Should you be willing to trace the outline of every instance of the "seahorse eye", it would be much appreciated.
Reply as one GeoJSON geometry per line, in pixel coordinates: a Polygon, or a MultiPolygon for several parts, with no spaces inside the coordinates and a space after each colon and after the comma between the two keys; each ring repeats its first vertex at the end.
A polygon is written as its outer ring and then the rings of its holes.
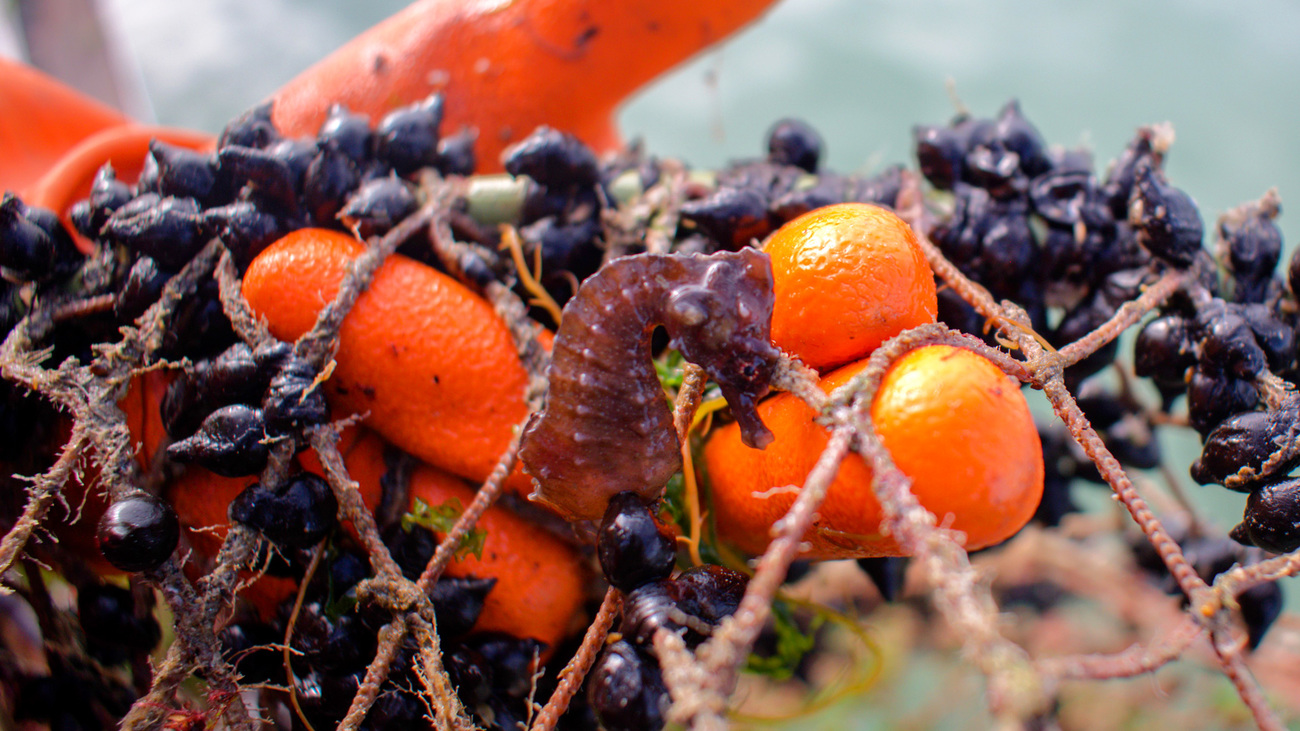
{"type": "Polygon", "coordinates": [[[704,287],[715,291],[720,288],[722,283],[735,278],[734,270],[735,268],[733,263],[725,260],[720,260],[710,264],[706,271],[702,281],[704,287]]]}
{"type": "Polygon", "coordinates": [[[708,317],[708,311],[704,304],[694,297],[688,296],[674,296],[668,304],[667,314],[682,325],[693,327],[703,324],[708,317]]]}

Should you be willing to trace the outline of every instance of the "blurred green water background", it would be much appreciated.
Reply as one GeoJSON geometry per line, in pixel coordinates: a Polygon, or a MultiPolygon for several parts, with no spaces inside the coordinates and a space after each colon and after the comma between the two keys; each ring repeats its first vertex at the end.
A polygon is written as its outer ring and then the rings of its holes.
{"type": "MultiPolygon", "coordinates": [[[[1287,213],[1292,196],[1300,197],[1300,42],[1300,4],[1278,0],[1224,3],[1207,0],[1098,1],[1090,3],[1024,0],[881,2],[877,0],[786,0],[744,33],[659,80],[627,104],[619,117],[627,137],[642,137],[649,152],[706,167],[761,154],[765,130],[780,116],[800,116],[819,129],[827,143],[827,164],[834,169],[866,171],[912,160],[911,125],[944,122],[954,113],[946,82],[976,115],[991,116],[1013,96],[1051,143],[1089,146],[1100,171],[1142,124],[1170,120],[1178,133],[1167,167],[1171,180],[1197,198],[1209,229],[1218,213],[1277,186],[1284,205],[1280,221],[1289,254],[1300,234],[1300,213],[1287,213]]],[[[362,29],[406,5],[400,0],[106,0],[105,7],[137,61],[160,123],[214,130],[362,29]]],[[[1196,487],[1185,472],[1199,445],[1193,434],[1163,430],[1171,465],[1214,523],[1226,530],[1240,518],[1242,497],[1217,487],[1196,487]]],[[[857,727],[872,728],[869,712],[858,719],[857,727]]],[[[1287,588],[1296,606],[1294,580],[1287,588]]]]}

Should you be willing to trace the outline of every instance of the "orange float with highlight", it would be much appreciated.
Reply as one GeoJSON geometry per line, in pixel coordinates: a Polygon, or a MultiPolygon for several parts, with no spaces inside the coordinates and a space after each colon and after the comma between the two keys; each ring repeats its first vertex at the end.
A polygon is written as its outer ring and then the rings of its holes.
{"type": "Polygon", "coordinates": [[[772,320],[772,342],[809,366],[824,371],[864,357],[889,338],[906,329],[937,321],[937,298],[933,274],[910,226],[889,210],[871,204],[845,203],[815,209],[786,223],[764,242],[762,249],[772,260],[775,299],[772,320]]]}
{"type": "MultiPolygon", "coordinates": [[[[435,269],[397,254],[388,258],[342,323],[335,369],[324,387],[336,419],[351,414],[369,414],[365,424],[399,447],[429,463],[476,482],[485,480],[510,442],[514,428],[528,414],[524,399],[528,378],[507,327],[485,300],[435,269]]],[[[243,281],[243,293],[255,313],[267,319],[271,332],[280,340],[292,342],[309,330],[325,304],[332,300],[353,259],[362,253],[364,246],[344,233],[320,229],[305,229],[292,233],[270,246],[251,262],[243,281]]],[[[531,491],[531,481],[517,469],[507,486],[523,496],[531,491]]]]}
{"type": "MultiPolygon", "coordinates": [[[[965,533],[968,551],[999,543],[1018,531],[1034,514],[1042,494],[1044,475],[1040,439],[1020,387],[986,359],[972,351],[939,344],[914,350],[897,361],[885,375],[871,409],[873,424],[897,467],[912,480],[912,490],[920,503],[936,515],[940,523],[965,533]]],[[[771,526],[787,512],[829,439],[824,428],[813,421],[813,410],[793,396],[783,393],[759,406],[759,413],[776,438],[764,452],[744,447],[735,424],[720,428],[704,446],[703,460],[711,489],[712,509],[720,537],[747,552],[762,553],[771,539],[771,526]]],[[[834,559],[902,555],[896,540],[880,534],[881,508],[871,488],[872,473],[865,461],[854,453],[844,461],[807,536],[806,559],[834,559]]],[[[820,383],[827,392],[843,385],[867,365],[862,361],[833,372],[820,383]]]]}

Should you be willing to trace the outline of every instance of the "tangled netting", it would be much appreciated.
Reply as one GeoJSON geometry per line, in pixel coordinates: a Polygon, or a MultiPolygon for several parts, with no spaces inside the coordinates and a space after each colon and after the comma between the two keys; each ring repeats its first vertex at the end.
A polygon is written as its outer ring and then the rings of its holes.
{"type": "MultiPolygon", "coordinates": [[[[900,168],[868,181],[817,171],[817,148],[805,129],[778,125],[767,160],[704,176],[670,161],[648,161],[635,151],[598,167],[572,142],[543,129],[513,175],[465,176],[473,164],[408,170],[394,220],[380,226],[372,212],[392,201],[350,202],[343,218],[369,243],[312,329],[291,346],[310,384],[329,377],[341,323],[385,259],[402,247],[459,278],[485,297],[508,325],[531,380],[526,401],[535,413],[545,402],[548,351],[539,344],[540,320],[554,326],[569,285],[624,253],[733,250],[760,238],[782,222],[823,203],[865,199],[891,205],[914,228],[941,287],[940,323],[905,331],[874,351],[865,370],[842,389],[825,394],[814,372],[782,354],[771,381],[818,411],[830,440],[754,569],[738,608],[694,648],[665,627],[651,641],[671,703],[665,720],[700,730],[725,727],[739,679],[841,462],[854,452],[869,462],[886,532],[910,555],[914,579],[985,679],[990,713],[1005,727],[1045,727],[1063,682],[1142,676],[1205,644],[1261,729],[1284,729],[1251,672],[1239,596],[1300,570],[1300,562],[1263,508],[1251,507],[1234,537],[1254,545],[1252,559],[1207,569],[1183,548],[1203,526],[1162,522],[1123,465],[1146,465],[1107,419],[1100,435],[1081,405],[1091,375],[1112,368],[1117,338],[1151,314],[1209,321],[1173,357],[1177,378],[1155,381],[1166,398],[1162,408],[1129,409],[1146,424],[1193,425],[1215,445],[1215,429],[1242,414],[1291,409],[1294,340],[1280,365],[1257,326],[1258,359],[1240,337],[1212,333],[1218,322],[1247,322],[1252,304],[1293,317],[1294,301],[1274,275],[1278,254],[1259,263],[1230,242],[1250,216],[1270,222],[1278,207],[1273,194],[1224,217],[1219,255],[1231,291],[1219,297],[1216,265],[1158,168],[1172,138],[1166,127],[1144,128],[1103,186],[1092,177],[1090,160],[1047,151],[1012,104],[997,121],[962,118],[949,127],[917,128],[923,176],[900,168]],[[869,407],[888,367],[910,351],[935,343],[973,350],[1045,397],[1071,437],[1150,544],[1150,562],[1187,598],[1181,609],[1140,588],[1126,587],[1091,544],[1055,528],[1066,508],[1013,539],[1003,556],[1022,544],[1074,591],[1087,593],[1152,633],[1144,642],[1115,653],[1036,657],[1009,638],[988,579],[954,533],[918,503],[873,429],[869,407]],[[1190,383],[1188,418],[1171,411],[1170,403],[1190,383]],[[595,262],[581,255],[599,241],[595,262]]],[[[133,324],[97,340],[83,357],[51,357],[51,333],[120,307],[121,249],[142,246],[128,230],[90,256],[74,286],[47,288],[25,301],[0,350],[0,366],[13,403],[28,389],[55,406],[29,428],[60,446],[52,464],[7,497],[0,574],[33,612],[46,657],[35,666],[5,659],[4,683],[30,690],[41,673],[95,697],[101,717],[131,728],[257,728],[261,722],[306,723],[299,696],[310,696],[292,669],[295,624],[326,543],[316,543],[276,647],[291,687],[244,681],[221,638],[251,574],[268,570],[267,539],[247,522],[233,522],[209,572],[187,575],[185,551],[129,579],[137,618],[154,614],[155,595],[165,601],[170,641],[156,663],[147,658],[158,637],[113,662],[86,650],[94,641],[52,583],[95,584],[76,552],[45,538],[47,522],[79,510],[60,503],[65,486],[94,476],[110,502],[158,490],[175,469],[166,462],[141,475],[121,401],[134,377],[180,366],[174,334],[180,314],[206,289],[237,336],[254,349],[276,342],[241,295],[240,273],[252,256],[246,228],[225,221],[195,246],[133,324]]],[[[343,427],[364,415],[332,415],[343,420],[299,425],[270,443],[260,484],[282,485],[297,451],[315,451],[342,519],[351,523],[370,566],[351,597],[385,617],[339,729],[378,728],[376,704],[391,676],[401,673],[438,729],[507,724],[506,717],[483,713],[454,683],[431,591],[515,468],[525,424],[419,572],[404,571],[346,469],[337,444],[343,427]]],[[[554,729],[574,701],[619,616],[624,593],[609,587],[562,668],[519,667],[529,729],[554,729]]],[[[1198,470],[1263,502],[1290,468],[1295,437],[1286,427],[1255,459],[1203,455],[1198,470]]],[[[709,378],[689,364],[676,391],[673,421],[680,442],[689,443],[709,378]]],[[[254,167],[263,200],[276,196],[270,170],[247,146],[218,153],[228,168],[254,167]]],[[[332,221],[341,210],[316,189],[314,214],[332,221]]],[[[1175,499],[1161,506],[1188,516],[1175,499]]],[[[270,235],[291,227],[276,218],[270,235]]],[[[1049,456],[1049,484],[1060,479],[1049,456]]]]}

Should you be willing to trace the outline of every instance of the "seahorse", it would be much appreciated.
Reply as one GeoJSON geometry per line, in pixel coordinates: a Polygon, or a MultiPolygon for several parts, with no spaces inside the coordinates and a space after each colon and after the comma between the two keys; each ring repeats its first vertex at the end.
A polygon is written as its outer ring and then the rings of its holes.
{"type": "Polygon", "coordinates": [[[682,464],[671,412],[650,356],[652,331],[661,324],[684,359],[703,368],[720,387],[748,445],[763,448],[773,438],[756,413],[756,403],[767,393],[779,352],[770,342],[770,323],[773,304],[773,276],[767,255],[748,247],[739,252],[719,252],[712,255],[633,255],[614,260],[586,280],[564,309],[553,347],[547,404],[525,427],[520,454],[525,471],[536,479],[532,500],[548,506],[570,521],[600,520],[611,496],[628,490],[652,500],[682,464]]]}

